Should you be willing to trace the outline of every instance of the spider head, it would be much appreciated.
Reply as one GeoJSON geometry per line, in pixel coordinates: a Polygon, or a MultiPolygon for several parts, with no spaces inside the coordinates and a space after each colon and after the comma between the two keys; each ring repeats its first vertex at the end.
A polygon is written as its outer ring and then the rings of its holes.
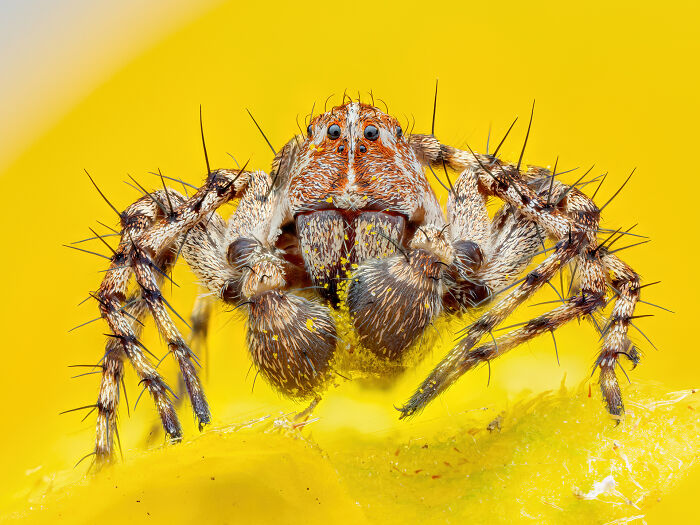
{"type": "Polygon", "coordinates": [[[307,129],[298,159],[289,180],[289,195],[292,215],[325,209],[353,212],[364,210],[388,212],[402,215],[409,220],[420,219],[423,214],[422,205],[425,200],[424,196],[432,191],[423,170],[410,145],[398,120],[372,106],[358,102],[350,102],[313,118],[307,129]]]}

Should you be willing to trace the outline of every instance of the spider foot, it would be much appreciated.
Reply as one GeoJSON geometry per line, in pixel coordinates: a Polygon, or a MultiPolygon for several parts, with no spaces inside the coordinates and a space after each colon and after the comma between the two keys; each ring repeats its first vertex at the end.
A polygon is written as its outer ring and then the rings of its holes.
{"type": "Polygon", "coordinates": [[[399,418],[400,420],[410,418],[425,407],[433,399],[439,394],[438,382],[434,379],[428,378],[416,391],[404,405],[400,407],[395,407],[400,413],[399,418]]]}
{"type": "Polygon", "coordinates": [[[601,359],[599,383],[602,395],[608,411],[615,419],[616,417],[618,424],[624,413],[624,406],[622,398],[620,386],[614,370],[616,362],[615,358],[601,359]]]}

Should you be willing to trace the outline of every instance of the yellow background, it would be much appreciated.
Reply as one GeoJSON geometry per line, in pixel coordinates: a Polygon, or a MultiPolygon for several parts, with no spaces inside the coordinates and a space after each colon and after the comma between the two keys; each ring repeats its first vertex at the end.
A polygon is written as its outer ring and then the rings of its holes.
{"type": "MultiPolygon", "coordinates": [[[[499,138],[516,114],[522,120],[504,149],[506,157],[517,158],[530,103],[538,100],[526,161],[550,166],[558,155],[560,169],[596,164],[596,171],[611,173],[598,201],[607,200],[635,165],[638,169],[629,185],[604,213],[604,226],[615,228],[640,223],[636,231],[652,237],[652,243],[621,254],[648,281],[663,280],[642,297],[675,310],[675,316],[644,305],[639,312],[658,314],[638,323],[661,350],[657,352],[634,333],[645,353],[641,366],[629,374],[634,382],[660,381],[666,391],[698,386],[695,301],[700,291],[695,275],[697,224],[695,149],[698,137],[698,8],[693,2],[580,4],[509,2],[373,2],[303,5],[288,3],[229,2],[187,22],[157,43],[133,53],[127,64],[104,75],[100,83],[59,119],[36,124],[33,144],[9,158],[2,177],[3,293],[0,310],[3,332],[0,403],[4,417],[0,437],[0,509],[25,493],[36,477],[69,468],[92,447],[93,419],[58,412],[94,402],[99,376],[71,379],[70,363],[94,363],[101,357],[105,328],[99,321],[70,334],[66,330],[97,315],[94,303],[77,304],[98,286],[104,261],[60,246],[88,236],[97,219],[113,224],[115,218],[82,172],[86,167],[113,203],[121,209],[139,196],[122,182],[128,172],[150,188],[159,182],[146,172],[158,169],[199,185],[205,174],[198,127],[198,107],[202,104],[209,154],[213,167],[232,166],[227,151],[257,168],[268,169],[271,153],[244,111],[249,107],[274,145],[279,148],[297,129],[295,123],[331,94],[374,92],[399,119],[415,116],[416,132],[429,132],[435,77],[440,79],[436,134],[444,142],[483,151],[489,126],[499,138]]],[[[486,389],[486,370],[471,373],[419,417],[429,420],[486,403],[497,412],[525,388],[537,392],[558,387],[565,373],[574,386],[588,377],[598,343],[591,326],[573,324],[557,333],[561,366],[555,361],[550,339],[538,339],[493,363],[490,388],[486,389]]],[[[215,317],[206,385],[217,426],[296,407],[259,380],[252,394],[241,316],[221,311],[215,317]]],[[[348,427],[367,434],[401,426],[391,405],[401,403],[450,345],[449,333],[421,367],[407,374],[389,391],[365,390],[349,383],[331,391],[318,410],[317,433],[348,427]]],[[[153,421],[154,412],[145,396],[135,413],[120,415],[124,451],[142,448],[144,432],[153,421]]],[[[181,263],[175,274],[174,307],[187,313],[196,291],[191,275],[181,263]]],[[[132,374],[126,377],[132,407],[139,390],[132,374]]],[[[189,436],[196,433],[186,406],[180,413],[189,436]]],[[[35,105],[53,104],[50,84],[35,105]]],[[[150,329],[145,346],[165,350],[150,329]]],[[[693,512],[692,502],[685,502],[676,512],[693,512]]],[[[677,489],[691,495],[691,482],[677,489]]]]}

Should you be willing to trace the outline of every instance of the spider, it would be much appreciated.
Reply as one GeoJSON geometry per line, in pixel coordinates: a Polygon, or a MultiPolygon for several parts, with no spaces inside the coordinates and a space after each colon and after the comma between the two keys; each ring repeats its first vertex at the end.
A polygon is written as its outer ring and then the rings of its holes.
{"type": "Polygon", "coordinates": [[[171,391],[139,340],[144,318],[150,313],[176,361],[200,428],[210,422],[210,410],[195,366],[198,361],[173,321],[161,288],[180,254],[210,294],[198,298],[193,315],[193,337],[204,337],[213,299],[238,307],[247,316],[247,345],[256,370],[280,392],[293,398],[317,401],[334,372],[332,364],[340,336],[333,313],[342,302],[347,307],[357,341],[381,362],[399,363],[439,317],[477,311],[476,321],[461,330],[456,344],[399,410],[402,419],[422,409],[466,372],[535,337],[602,310],[612,290],[613,310],[601,332],[602,343],[596,362],[603,399],[610,414],[620,417],[624,409],[615,369],[621,355],[637,365],[640,353],[626,335],[640,294],[640,277],[609,248],[616,231],[602,242],[598,241],[600,210],[577,186],[559,182],[554,171],[539,167],[516,165],[500,160],[497,152],[480,154],[445,145],[432,134],[405,134],[398,120],[373,105],[343,99],[342,104],[312,118],[306,132],[293,137],[275,156],[270,173],[243,168],[210,170],[203,185],[190,197],[163,185],[163,189],[148,193],[119,213],[121,224],[120,240],[96,295],[101,316],[110,325],[97,403],[96,458],[101,461],[111,458],[125,360],[129,361],[154,402],[165,432],[174,441],[182,435],[171,391]],[[578,273],[576,284],[558,306],[496,338],[492,331],[561,269],[573,265],[578,273]],[[453,185],[448,175],[449,195],[443,212],[424,170],[450,169],[459,174],[453,185]],[[228,222],[217,213],[222,204],[239,201],[228,222]],[[501,199],[503,206],[490,219],[486,205],[489,198],[501,199]],[[535,255],[546,252],[545,260],[526,272],[535,255]]]}

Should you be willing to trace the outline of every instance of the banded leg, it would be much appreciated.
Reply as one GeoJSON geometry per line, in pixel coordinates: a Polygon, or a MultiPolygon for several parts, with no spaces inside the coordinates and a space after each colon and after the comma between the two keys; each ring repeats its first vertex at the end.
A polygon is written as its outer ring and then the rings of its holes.
{"type": "Polygon", "coordinates": [[[577,256],[581,272],[581,292],[594,298],[594,304],[604,306],[605,272],[597,244],[599,212],[591,200],[576,189],[567,188],[558,183],[553,201],[551,193],[543,192],[541,182],[548,171],[536,168],[522,175],[517,167],[501,163],[492,157],[467,153],[441,144],[432,137],[418,137],[415,147],[423,148],[422,157],[429,163],[444,162],[456,169],[471,169],[479,173],[479,186],[484,194],[499,197],[517,210],[523,217],[532,221],[544,229],[548,236],[560,240],[554,252],[537,268],[525,277],[524,282],[469,328],[466,335],[439,365],[401,409],[403,418],[419,410],[456,380],[466,369],[470,351],[484,335],[494,328],[520,304],[550,278],[564,264],[577,256]]]}
{"type": "MultiPolygon", "coordinates": [[[[211,211],[202,222],[194,225],[175,241],[171,250],[181,251],[186,261],[203,285],[219,298],[226,301],[237,300],[232,295],[236,280],[241,275],[227,263],[226,256],[225,233],[226,224],[216,211],[211,211]]],[[[194,364],[200,365],[196,353],[192,351],[176,327],[166,309],[167,304],[156,281],[157,274],[153,272],[147,262],[147,256],[134,245],[132,257],[134,273],[161,335],[167,340],[168,347],[178,362],[183,383],[198,421],[200,430],[210,421],[211,416],[202,385],[194,364]]],[[[211,297],[202,297],[197,299],[192,316],[191,341],[201,348],[206,342],[206,333],[211,306],[211,297]]]]}
{"type": "MultiPolygon", "coordinates": [[[[200,280],[200,293],[195,300],[190,317],[190,332],[187,343],[194,356],[201,357],[201,365],[206,376],[209,370],[207,338],[210,319],[213,307],[214,297],[230,303],[239,301],[239,295],[233,291],[236,287],[236,281],[241,275],[226,262],[226,251],[225,238],[226,222],[215,212],[211,212],[207,218],[187,231],[176,241],[177,251],[181,253],[190,268],[200,280]]],[[[189,393],[184,373],[178,380],[178,393],[176,405],[179,408],[184,400],[184,393],[189,393]]],[[[151,436],[157,435],[157,428],[153,428],[147,435],[151,436]]]]}
{"type": "MultiPolygon", "coordinates": [[[[122,215],[123,229],[120,244],[116,250],[110,266],[97,294],[101,315],[105,318],[112,331],[111,337],[107,342],[103,365],[103,370],[97,404],[97,413],[95,455],[98,462],[106,461],[111,457],[114,437],[117,433],[116,418],[120,394],[119,386],[123,379],[123,358],[127,357],[154,400],[163,426],[171,437],[177,439],[182,433],[170,396],[171,391],[152,363],[143,352],[144,348],[138,341],[145,316],[148,312],[146,300],[139,291],[126,298],[129,272],[126,260],[131,238],[140,236],[158,218],[158,207],[150,200],[144,197],[125,210],[122,215]]],[[[154,262],[162,271],[158,278],[161,283],[174,261],[173,253],[167,252],[154,262]]]]}
{"type": "Polygon", "coordinates": [[[636,366],[639,361],[639,353],[630,340],[627,334],[633,313],[640,294],[640,278],[629,266],[614,255],[605,253],[602,258],[607,270],[612,274],[611,286],[617,295],[608,324],[603,330],[604,342],[595,365],[600,368],[599,384],[609,412],[614,415],[620,415],[625,411],[615,370],[620,355],[624,355],[636,366]]]}
{"type": "Polygon", "coordinates": [[[426,380],[405,406],[400,409],[402,413],[401,418],[410,417],[415,411],[419,410],[462,375],[479,364],[488,363],[495,358],[543,333],[552,332],[570,321],[587,315],[604,305],[600,295],[582,293],[576,296],[569,298],[564,305],[558,307],[544,315],[534,318],[521,327],[505,335],[484,343],[478,347],[464,351],[459,354],[451,353],[426,380]]]}
{"type": "MultiPolygon", "coordinates": [[[[204,370],[205,380],[208,379],[208,373],[211,367],[211,364],[208,353],[208,335],[209,327],[213,306],[213,301],[210,295],[199,295],[195,300],[192,311],[190,315],[190,321],[191,331],[188,338],[187,344],[195,356],[198,356],[201,366],[204,370]]],[[[177,396],[174,404],[177,409],[181,407],[187,393],[187,388],[183,376],[180,376],[178,381],[177,396]]],[[[158,435],[161,427],[156,422],[147,434],[149,444],[151,439],[158,435]]]]}
{"type": "Polygon", "coordinates": [[[168,348],[177,360],[192,406],[198,420],[200,431],[210,420],[210,413],[203,389],[195,368],[195,362],[196,358],[188,346],[172,320],[165,307],[165,300],[161,292],[152,268],[152,264],[146,254],[136,248],[132,254],[132,261],[135,277],[159,331],[166,340],[168,348]]]}
{"type": "Polygon", "coordinates": [[[119,385],[123,372],[122,356],[128,358],[156,404],[165,432],[176,440],[181,436],[181,428],[169,395],[172,392],[145,354],[138,340],[139,330],[130,320],[146,314],[142,309],[147,305],[160,327],[168,329],[169,344],[189,378],[194,406],[201,423],[209,420],[208,408],[191,365],[189,353],[180,336],[172,331],[172,322],[163,307],[163,300],[159,290],[160,281],[176,255],[176,241],[216,208],[246,190],[249,173],[220,170],[211,174],[203,188],[186,201],[176,192],[169,190],[142,198],[121,214],[123,236],[97,294],[101,314],[111,328],[113,341],[108,342],[98,403],[98,416],[95,454],[100,462],[110,458],[113,446],[113,437],[116,432],[116,409],[119,398],[119,385]],[[136,276],[142,302],[127,308],[124,303],[131,274],[136,276]],[[167,211],[166,203],[177,206],[167,211]],[[139,315],[133,316],[128,308],[132,309],[139,315]]]}
{"type": "MultiPolygon", "coordinates": [[[[410,399],[400,410],[402,418],[410,416],[421,409],[456,381],[461,375],[474,366],[475,360],[479,360],[479,354],[472,355],[474,346],[486,335],[490,333],[520,305],[557,272],[561,266],[577,256],[581,245],[580,233],[578,237],[574,235],[571,240],[566,239],[558,243],[554,252],[537,267],[526,276],[523,282],[468,328],[467,333],[422,383],[410,399]]],[[[591,308],[602,306],[604,302],[604,276],[597,274],[595,266],[587,262],[581,270],[586,276],[581,292],[585,298],[584,304],[591,304],[591,308]]],[[[562,319],[570,320],[583,310],[573,307],[560,316],[556,309],[555,320],[562,319]]],[[[511,341],[507,341],[503,351],[512,347],[519,337],[526,336],[527,332],[516,332],[511,341]]],[[[530,328],[535,335],[545,327],[536,325],[540,322],[536,318],[530,328]]],[[[486,345],[484,351],[487,356],[497,351],[486,345]]]]}

